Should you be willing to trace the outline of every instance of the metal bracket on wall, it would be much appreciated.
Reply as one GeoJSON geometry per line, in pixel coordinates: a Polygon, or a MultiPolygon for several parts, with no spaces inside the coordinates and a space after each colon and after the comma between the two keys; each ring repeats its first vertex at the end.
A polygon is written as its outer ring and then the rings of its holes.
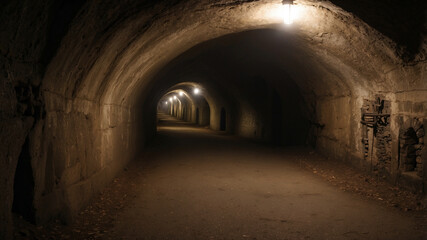
{"type": "Polygon", "coordinates": [[[366,126],[374,129],[374,136],[376,136],[378,125],[386,126],[389,124],[390,112],[390,102],[388,101],[382,100],[382,99],[378,97],[376,101],[373,101],[365,100],[365,103],[361,110],[362,110],[362,118],[361,123],[366,126]]]}
{"type": "Polygon", "coordinates": [[[363,105],[361,109],[361,123],[363,126],[362,132],[363,132],[362,142],[364,146],[364,159],[371,159],[371,170],[375,168],[378,169],[378,167],[383,168],[389,161],[388,153],[389,135],[389,131],[388,131],[391,113],[391,105],[390,101],[384,100],[380,97],[377,97],[376,100],[369,100],[365,99],[363,105]],[[376,152],[378,163],[373,164],[374,151],[374,147],[378,151],[376,152]],[[373,131],[370,134],[369,128],[373,131]],[[378,139],[377,138],[377,134],[379,134],[378,139]],[[378,140],[377,142],[374,140],[378,140]],[[377,165],[380,164],[381,166],[377,165]]]}

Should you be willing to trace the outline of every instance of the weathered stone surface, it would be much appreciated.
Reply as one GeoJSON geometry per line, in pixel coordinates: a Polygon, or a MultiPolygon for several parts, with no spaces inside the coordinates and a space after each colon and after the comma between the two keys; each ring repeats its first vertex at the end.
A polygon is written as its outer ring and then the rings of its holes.
{"type": "Polygon", "coordinates": [[[420,138],[424,137],[425,133],[423,128],[421,128],[417,130],[416,133],[417,137],[420,138]]]}
{"type": "Polygon", "coordinates": [[[26,118],[22,119],[16,118],[15,119],[5,120],[0,120],[0,142],[2,143],[0,146],[0,177],[1,175],[0,188],[2,194],[0,194],[0,200],[2,203],[0,210],[0,239],[7,239],[11,238],[11,229],[12,217],[11,213],[13,198],[13,182],[18,159],[21,149],[24,144],[27,135],[34,121],[32,118],[26,118]]]}
{"type": "MultiPolygon", "coordinates": [[[[359,140],[363,138],[360,128],[360,109],[365,98],[371,98],[380,92],[391,104],[393,118],[402,120],[390,123],[390,134],[384,133],[379,145],[381,161],[396,163],[399,132],[413,126],[419,139],[425,137],[419,125],[407,119],[427,117],[425,41],[416,55],[409,61],[395,43],[354,15],[327,1],[302,0],[297,2],[304,15],[291,28],[283,28],[281,16],[276,15],[280,1],[124,1],[50,1],[8,1],[2,6],[0,18],[0,135],[2,152],[0,169],[4,178],[0,187],[3,206],[0,212],[1,228],[0,239],[10,238],[10,222],[14,173],[24,143],[27,138],[34,180],[34,206],[36,210],[36,221],[41,222],[60,216],[67,221],[124,166],[155,132],[155,105],[165,90],[179,82],[190,81],[203,81],[208,89],[213,89],[211,99],[206,99],[210,106],[210,121],[212,128],[219,129],[219,118],[222,107],[226,108],[230,131],[248,137],[266,140],[280,132],[282,144],[301,143],[309,136],[320,152],[344,161],[357,158],[363,159],[366,145],[359,140]],[[283,116],[276,123],[273,109],[281,108],[283,116]],[[162,81],[169,75],[160,75],[171,67],[174,79],[162,81]],[[266,41],[266,34],[279,36],[280,41],[266,41]],[[229,34],[266,28],[271,29],[245,34],[229,34]],[[394,148],[390,154],[386,146],[390,139],[394,148]],[[239,45],[242,39],[252,40],[239,45]],[[273,89],[280,96],[275,100],[273,89]],[[202,45],[212,39],[211,45],[202,45]]],[[[391,28],[386,23],[382,33],[388,33],[391,28]]],[[[203,125],[209,121],[204,113],[203,125]]]]}

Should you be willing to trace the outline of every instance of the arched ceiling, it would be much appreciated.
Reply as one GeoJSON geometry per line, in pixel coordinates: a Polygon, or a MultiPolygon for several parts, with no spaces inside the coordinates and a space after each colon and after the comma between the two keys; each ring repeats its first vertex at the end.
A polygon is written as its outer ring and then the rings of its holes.
{"type": "Polygon", "coordinates": [[[401,64],[401,59],[395,54],[395,44],[362,21],[353,15],[326,1],[302,0],[296,2],[302,16],[290,27],[283,27],[280,11],[281,1],[272,0],[260,1],[219,1],[215,2],[190,0],[191,1],[174,1],[144,2],[132,1],[112,4],[94,1],[87,4],[74,20],[56,55],[49,66],[44,79],[44,89],[66,97],[82,99],[105,104],[118,104],[131,107],[149,87],[158,72],[175,58],[200,43],[226,35],[254,29],[278,29],[283,32],[284,46],[262,46],[273,51],[278,47],[282,56],[282,63],[290,77],[294,79],[301,88],[308,92],[314,91],[318,96],[342,93],[364,95],[367,89],[372,90],[392,91],[401,88],[400,83],[386,74],[401,64]]]}
{"type": "Polygon", "coordinates": [[[164,94],[160,100],[159,103],[166,101],[166,102],[170,101],[170,98],[175,96],[179,97],[179,99],[186,101],[188,101],[192,106],[194,103],[193,99],[191,96],[187,91],[183,89],[177,88],[178,89],[171,90],[164,94]]]}
{"type": "MultiPolygon", "coordinates": [[[[188,99],[192,105],[197,102],[201,99],[205,99],[210,106],[215,106],[218,99],[221,99],[220,94],[217,89],[214,88],[206,89],[202,84],[194,82],[185,82],[181,82],[176,84],[170,87],[165,91],[158,88],[146,97],[140,100],[146,102],[145,106],[149,107],[153,107],[157,102],[174,95],[178,97],[188,99]],[[199,91],[197,94],[193,92],[196,87],[199,91]],[[179,97],[179,92],[183,92],[183,97],[179,97]]],[[[170,82],[165,84],[160,84],[160,86],[170,86],[170,82]]]]}

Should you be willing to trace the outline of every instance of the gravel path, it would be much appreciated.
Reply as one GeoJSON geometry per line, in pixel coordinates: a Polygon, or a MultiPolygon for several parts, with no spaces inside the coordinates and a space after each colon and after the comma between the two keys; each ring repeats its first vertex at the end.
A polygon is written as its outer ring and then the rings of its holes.
{"type": "Polygon", "coordinates": [[[146,156],[150,161],[143,166],[141,180],[136,189],[134,199],[118,217],[113,230],[115,238],[124,239],[426,239],[421,231],[416,229],[417,219],[401,211],[391,209],[355,195],[341,191],[300,167],[298,157],[291,151],[276,150],[269,147],[235,138],[216,134],[208,130],[186,126],[175,127],[170,119],[161,127],[155,143],[151,147],[146,156]]]}
{"type": "Polygon", "coordinates": [[[65,226],[59,220],[36,227],[15,216],[15,239],[22,239],[252,239],[406,239],[426,239],[426,216],[424,207],[415,195],[353,169],[344,164],[328,160],[305,148],[273,148],[267,145],[229,136],[203,128],[197,128],[191,125],[163,116],[155,141],[146,150],[140,161],[134,161],[86,208],[82,210],[73,224],[65,226]]]}

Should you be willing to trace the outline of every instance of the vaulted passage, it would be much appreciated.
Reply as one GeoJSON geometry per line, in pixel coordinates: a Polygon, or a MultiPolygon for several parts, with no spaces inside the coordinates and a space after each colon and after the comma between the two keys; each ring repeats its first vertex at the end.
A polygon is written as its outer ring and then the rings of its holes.
{"type": "Polygon", "coordinates": [[[149,1],[49,1],[42,3],[31,1],[7,1],[1,9],[0,46],[0,143],[0,191],[0,239],[11,239],[15,233],[22,237],[43,236],[56,220],[64,224],[56,234],[85,239],[91,229],[82,230],[76,227],[96,203],[101,216],[109,216],[111,221],[102,228],[115,230],[101,233],[103,238],[127,237],[204,239],[234,239],[238,238],[267,239],[289,238],[332,239],[358,238],[371,239],[422,239],[425,219],[418,216],[425,214],[427,177],[427,148],[425,144],[425,127],[427,123],[427,42],[425,26],[426,2],[421,0],[399,1],[302,0],[290,1],[227,0],[149,1]],[[116,208],[123,200],[99,200],[96,196],[115,193],[136,198],[124,206],[116,208]],[[116,183],[124,179],[132,183],[128,189],[121,189],[116,183]],[[19,233],[20,223],[37,230],[19,233]],[[338,189],[360,193],[358,195],[342,192],[338,189]],[[381,209],[381,201],[389,207],[381,209]],[[367,197],[377,202],[365,202],[367,197]]]}

